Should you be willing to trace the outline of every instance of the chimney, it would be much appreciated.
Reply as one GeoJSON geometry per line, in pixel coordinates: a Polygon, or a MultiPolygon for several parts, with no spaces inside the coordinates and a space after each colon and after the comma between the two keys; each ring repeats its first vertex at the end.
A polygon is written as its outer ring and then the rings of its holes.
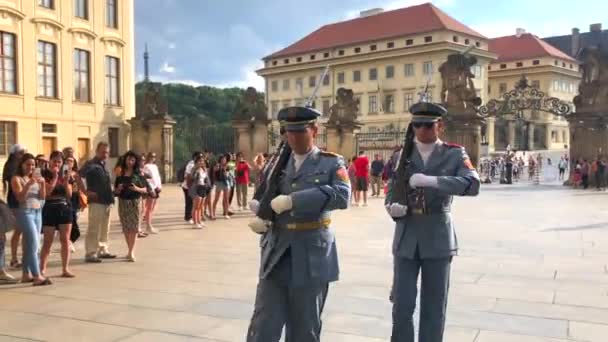
{"type": "Polygon", "coordinates": [[[571,42],[571,56],[576,57],[580,48],[580,31],[577,27],[572,29],[571,42]]]}
{"type": "Polygon", "coordinates": [[[524,34],[526,33],[526,30],[522,28],[517,28],[516,31],[516,37],[519,38],[524,34]]]}
{"type": "Polygon", "coordinates": [[[382,8],[372,8],[374,9],[365,10],[360,12],[360,17],[366,17],[376,15],[384,12],[384,9],[382,8]]]}
{"type": "Polygon", "coordinates": [[[590,32],[601,32],[602,30],[602,25],[601,23],[597,23],[595,24],[591,24],[590,27],[590,32]]]}

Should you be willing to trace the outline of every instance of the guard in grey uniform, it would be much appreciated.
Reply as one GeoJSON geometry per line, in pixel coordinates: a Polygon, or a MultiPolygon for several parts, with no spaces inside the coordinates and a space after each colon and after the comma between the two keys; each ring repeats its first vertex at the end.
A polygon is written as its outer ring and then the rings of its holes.
{"type": "MultiPolygon", "coordinates": [[[[318,128],[317,119],[320,115],[316,110],[304,107],[290,107],[279,111],[278,118],[287,133],[287,142],[293,151],[279,180],[279,191],[271,202],[272,210],[276,213],[273,220],[266,225],[250,225],[254,231],[261,234],[261,263],[254,311],[247,337],[247,342],[279,342],[284,325],[286,342],[319,342],[321,332],[321,315],[328,292],[328,283],[338,280],[339,269],[335,239],[331,227],[331,211],[346,208],[350,197],[350,183],[343,158],[335,154],[321,151],[314,143],[318,128]]],[[[260,203],[252,200],[249,207],[257,214],[260,203]]]]}
{"type": "Polygon", "coordinates": [[[408,191],[413,192],[414,196],[407,196],[406,204],[391,201],[396,191],[406,191],[394,188],[395,178],[390,182],[386,202],[386,207],[389,214],[396,222],[393,245],[394,265],[394,278],[391,296],[393,304],[393,317],[392,342],[414,342],[413,314],[415,309],[417,293],[417,279],[421,272],[421,285],[419,342],[441,342],[443,338],[452,257],[457,254],[458,245],[451,214],[452,196],[475,196],[479,193],[480,180],[463,146],[442,142],[438,136],[443,127],[441,119],[447,112],[442,106],[421,101],[410,108],[413,117],[411,123],[414,134],[413,147],[409,156],[400,155],[400,158],[408,158],[409,178],[405,184],[409,184],[408,191]]]}

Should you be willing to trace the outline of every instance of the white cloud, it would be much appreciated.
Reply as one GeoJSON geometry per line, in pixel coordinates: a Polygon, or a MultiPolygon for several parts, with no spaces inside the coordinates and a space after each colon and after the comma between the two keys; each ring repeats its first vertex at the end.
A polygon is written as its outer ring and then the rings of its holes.
{"type": "Polygon", "coordinates": [[[175,67],[168,64],[168,62],[164,62],[161,67],[159,71],[165,73],[170,73],[170,74],[175,72],[176,68],[175,67]]]}
{"type": "Polygon", "coordinates": [[[263,63],[259,61],[249,63],[242,67],[240,71],[241,79],[225,82],[218,84],[212,85],[219,88],[225,88],[236,87],[243,88],[252,87],[256,88],[256,90],[261,92],[265,91],[265,82],[263,78],[257,75],[255,71],[263,67],[263,63]]]}
{"type": "Polygon", "coordinates": [[[167,47],[169,48],[167,49],[174,49],[176,48],[176,44],[172,42],[170,43],[169,43],[167,47]]]}

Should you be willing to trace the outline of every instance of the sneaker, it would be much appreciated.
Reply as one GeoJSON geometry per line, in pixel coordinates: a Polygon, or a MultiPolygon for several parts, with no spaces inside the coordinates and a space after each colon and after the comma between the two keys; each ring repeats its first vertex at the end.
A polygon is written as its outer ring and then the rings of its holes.
{"type": "Polygon", "coordinates": [[[135,256],[129,256],[131,255],[127,256],[126,257],[126,261],[129,262],[136,262],[136,260],[135,256]]]}
{"type": "Polygon", "coordinates": [[[73,243],[71,241],[69,247],[70,253],[75,253],[76,251],[76,249],[73,243]]]}
{"type": "Polygon", "coordinates": [[[369,204],[365,203],[364,202],[363,207],[367,207],[368,205],[369,204]]]}
{"type": "Polygon", "coordinates": [[[194,221],[191,219],[187,222],[192,225],[194,224],[194,221]]]}
{"type": "Polygon", "coordinates": [[[116,255],[111,254],[108,252],[101,252],[100,254],[99,252],[98,258],[103,259],[113,259],[117,257],[116,255]]]}
{"type": "Polygon", "coordinates": [[[101,259],[96,256],[89,256],[85,257],[85,262],[88,263],[101,263],[102,261],[101,259]]]}
{"type": "Polygon", "coordinates": [[[227,220],[231,219],[230,218],[230,216],[228,215],[224,215],[224,218],[227,220]]]}
{"type": "Polygon", "coordinates": [[[203,225],[201,224],[196,224],[194,228],[195,229],[203,229],[203,225]]]}
{"type": "Polygon", "coordinates": [[[159,231],[150,225],[150,226],[147,227],[147,233],[152,234],[158,234],[159,232],[159,231]]]}
{"type": "Polygon", "coordinates": [[[11,275],[7,273],[3,273],[5,274],[0,274],[0,285],[13,284],[18,284],[16,283],[20,282],[11,275]]]}

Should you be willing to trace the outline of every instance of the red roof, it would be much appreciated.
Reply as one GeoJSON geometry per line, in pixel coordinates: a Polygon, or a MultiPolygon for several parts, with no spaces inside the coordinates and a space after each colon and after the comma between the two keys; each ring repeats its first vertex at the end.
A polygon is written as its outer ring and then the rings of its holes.
{"type": "Polygon", "coordinates": [[[327,25],[322,27],[300,40],[284,49],[263,58],[266,59],[298,54],[325,49],[390,38],[440,30],[450,30],[485,39],[486,37],[457,21],[430,3],[404,8],[373,15],[327,25]]]}
{"type": "Polygon", "coordinates": [[[489,51],[498,54],[498,59],[493,63],[505,62],[535,58],[546,57],[554,57],[574,62],[577,60],[566,54],[532,34],[528,33],[524,33],[519,38],[515,35],[490,39],[488,49],[489,51]]]}

